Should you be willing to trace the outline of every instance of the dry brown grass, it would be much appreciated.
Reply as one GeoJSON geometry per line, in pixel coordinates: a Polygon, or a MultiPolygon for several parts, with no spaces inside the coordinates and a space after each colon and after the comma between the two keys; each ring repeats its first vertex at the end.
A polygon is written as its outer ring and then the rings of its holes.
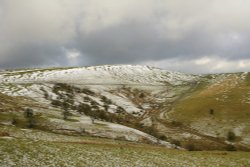
{"type": "Polygon", "coordinates": [[[9,136],[11,135],[7,132],[1,131],[0,131],[0,137],[9,136]]]}

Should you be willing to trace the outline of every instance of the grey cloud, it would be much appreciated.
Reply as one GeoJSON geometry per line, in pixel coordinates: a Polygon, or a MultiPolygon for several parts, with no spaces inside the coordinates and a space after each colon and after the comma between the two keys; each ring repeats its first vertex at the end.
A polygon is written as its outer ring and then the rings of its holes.
{"type": "Polygon", "coordinates": [[[49,45],[39,44],[40,45],[33,44],[29,44],[19,48],[15,48],[11,50],[4,54],[10,55],[12,57],[6,57],[5,60],[0,62],[0,67],[3,68],[15,68],[32,67],[55,66],[64,65],[68,65],[65,63],[66,59],[63,55],[65,55],[64,54],[63,50],[58,46],[50,44],[49,45]]]}
{"type": "MultiPolygon", "coordinates": [[[[186,3],[181,0],[141,0],[135,1],[129,0],[125,1],[109,0],[105,1],[91,0],[77,0],[73,1],[67,0],[62,1],[52,0],[26,0],[22,1],[14,0],[1,0],[0,5],[0,68],[13,68],[41,66],[67,66],[73,63],[79,65],[122,64],[137,64],[148,63],[165,68],[181,71],[188,71],[193,72],[197,71],[210,72],[223,71],[223,69],[216,68],[212,71],[208,68],[213,62],[206,66],[194,62],[204,57],[211,57],[211,61],[220,61],[225,64],[224,71],[230,71],[232,61],[240,62],[250,59],[249,55],[250,51],[248,45],[250,41],[250,24],[247,19],[250,15],[250,11],[246,8],[250,3],[243,0],[236,1],[232,0],[214,0],[210,1],[202,0],[191,0],[186,3]],[[68,56],[70,51],[79,52],[79,56],[75,57],[74,60],[69,60],[68,56]],[[211,56],[218,57],[215,59],[211,56]]],[[[238,70],[245,70],[249,68],[240,65],[238,70]]]]}
{"type": "MultiPolygon", "coordinates": [[[[162,38],[157,32],[154,26],[154,23],[136,23],[132,22],[130,23],[122,24],[104,29],[92,34],[80,35],[77,41],[77,49],[84,53],[88,55],[94,64],[111,63],[138,63],[145,59],[152,60],[159,60],[169,58],[177,57],[181,57],[184,59],[196,58],[200,56],[213,54],[218,51],[216,44],[212,41],[216,40],[214,35],[205,33],[200,30],[195,30],[186,35],[183,39],[174,41],[172,39],[162,38]]],[[[166,37],[169,35],[165,33],[166,37]]]]}

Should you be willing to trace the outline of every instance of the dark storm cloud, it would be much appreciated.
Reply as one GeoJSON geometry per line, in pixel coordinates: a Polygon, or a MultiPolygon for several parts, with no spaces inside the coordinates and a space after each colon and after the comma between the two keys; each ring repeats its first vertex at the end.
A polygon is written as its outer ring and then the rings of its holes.
{"type": "MultiPolygon", "coordinates": [[[[84,35],[82,34],[78,36],[76,48],[91,57],[92,63],[96,64],[117,63],[138,63],[144,60],[159,60],[169,58],[177,57],[181,57],[184,59],[196,58],[202,55],[207,55],[212,54],[218,50],[216,43],[212,42],[216,40],[213,35],[208,35],[200,30],[194,30],[188,34],[185,35],[182,40],[173,41],[172,39],[162,38],[154,26],[154,23],[135,23],[133,22],[120,25],[113,26],[99,31],[95,33],[91,34],[84,35]]],[[[168,33],[164,35],[168,38],[168,33]]]]}
{"type": "Polygon", "coordinates": [[[61,57],[64,53],[62,49],[58,46],[54,45],[43,45],[28,44],[30,45],[22,46],[23,47],[13,49],[6,53],[7,55],[11,55],[11,57],[6,57],[5,60],[0,62],[0,67],[5,69],[10,68],[34,67],[43,66],[52,66],[67,65],[66,62],[67,61],[65,57],[61,57]]]}
{"type": "Polygon", "coordinates": [[[248,21],[250,14],[248,7],[250,3],[243,0],[233,1],[235,0],[191,0],[187,2],[180,0],[140,0],[136,1],[130,0],[123,1],[111,0],[102,1],[94,0],[77,0],[73,1],[67,0],[7,0],[0,0],[0,68],[13,68],[43,66],[91,65],[110,64],[146,64],[153,65],[172,70],[195,72],[212,72],[250,70],[250,50],[248,46],[250,39],[250,24],[248,21]]]}

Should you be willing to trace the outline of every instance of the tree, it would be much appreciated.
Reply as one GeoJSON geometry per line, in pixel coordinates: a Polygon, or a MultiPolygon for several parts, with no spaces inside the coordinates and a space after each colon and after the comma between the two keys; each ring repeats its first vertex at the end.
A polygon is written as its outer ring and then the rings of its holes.
{"type": "Polygon", "coordinates": [[[117,113],[124,113],[126,111],[120,106],[118,106],[116,110],[117,113]]]}
{"type": "Polygon", "coordinates": [[[62,112],[63,116],[63,119],[66,120],[68,119],[68,117],[70,114],[68,110],[69,109],[64,109],[63,114],[62,112]]]}
{"type": "Polygon", "coordinates": [[[96,123],[95,122],[95,118],[91,117],[92,124],[96,123]]]}
{"type": "Polygon", "coordinates": [[[63,113],[63,119],[66,120],[70,114],[69,109],[68,111],[69,105],[69,103],[65,101],[64,101],[62,105],[63,110],[62,115],[63,113]]]}
{"type": "Polygon", "coordinates": [[[36,122],[34,117],[33,110],[29,108],[27,108],[24,113],[24,115],[27,119],[28,124],[27,127],[29,128],[33,128],[35,126],[36,122]]]}
{"type": "Polygon", "coordinates": [[[140,93],[139,98],[144,98],[145,96],[145,94],[144,93],[140,93]]]}
{"type": "Polygon", "coordinates": [[[210,115],[213,115],[214,114],[214,110],[212,109],[209,110],[210,115]]]}
{"type": "Polygon", "coordinates": [[[17,123],[17,118],[15,117],[13,117],[11,121],[12,125],[16,125],[17,123]]]}
{"type": "Polygon", "coordinates": [[[24,116],[27,118],[31,118],[33,115],[33,110],[29,108],[27,108],[24,113],[24,116]]]}
{"type": "Polygon", "coordinates": [[[109,107],[110,106],[105,104],[103,107],[104,107],[105,111],[108,111],[109,107]]]}
{"type": "Polygon", "coordinates": [[[30,117],[28,120],[28,128],[34,128],[34,127],[36,123],[35,119],[33,118],[35,117],[30,117]]]}

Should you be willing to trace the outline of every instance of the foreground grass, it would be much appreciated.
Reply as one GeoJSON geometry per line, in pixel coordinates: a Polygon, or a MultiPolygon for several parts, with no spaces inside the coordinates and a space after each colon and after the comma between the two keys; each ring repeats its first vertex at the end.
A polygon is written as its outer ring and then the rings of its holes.
{"type": "Polygon", "coordinates": [[[82,167],[87,166],[100,167],[104,166],[111,167],[111,166],[130,167],[136,166],[137,167],[189,167],[193,166],[202,167],[212,167],[216,166],[225,167],[246,167],[250,166],[250,153],[246,152],[203,151],[197,152],[193,151],[193,152],[169,149],[153,145],[138,143],[94,137],[84,136],[72,136],[47,132],[35,129],[20,129],[20,127],[0,125],[0,167],[9,167],[16,166],[20,167],[55,166],[61,166],[65,167],[70,166],[82,167]]]}
{"type": "Polygon", "coordinates": [[[193,152],[173,150],[169,150],[164,148],[131,144],[108,144],[97,142],[59,142],[37,141],[32,140],[0,138],[0,166],[80,166],[123,166],[153,166],[161,166],[165,167],[170,166],[179,166],[177,167],[186,166],[223,166],[227,167],[230,166],[245,167],[250,166],[250,154],[243,152],[193,152]]]}

